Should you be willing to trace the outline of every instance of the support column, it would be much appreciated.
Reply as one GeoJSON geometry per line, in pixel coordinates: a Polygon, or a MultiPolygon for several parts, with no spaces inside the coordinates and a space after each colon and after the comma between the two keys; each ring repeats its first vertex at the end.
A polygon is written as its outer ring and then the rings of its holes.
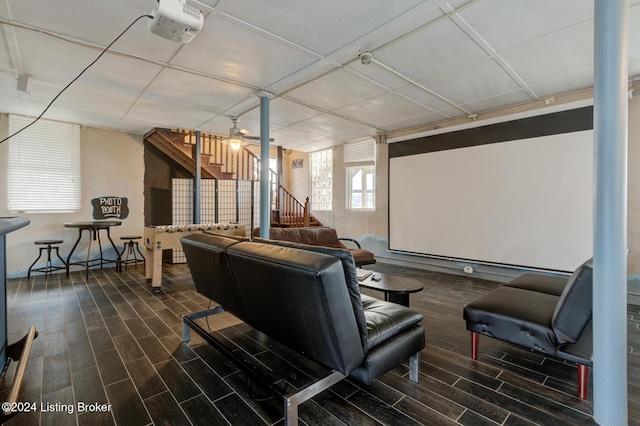
{"type": "Polygon", "coordinates": [[[628,421],[627,378],[627,264],[626,260],[627,232],[627,74],[628,0],[595,0],[594,97],[594,269],[593,292],[593,325],[594,333],[593,346],[594,418],[597,423],[603,425],[626,425],[628,421]]]}
{"type": "Polygon", "coordinates": [[[193,192],[194,190],[193,203],[193,223],[196,224],[201,223],[201,154],[201,132],[196,130],[195,161],[195,170],[193,192]]]}
{"type": "Polygon", "coordinates": [[[260,191],[260,237],[266,239],[269,237],[269,233],[271,210],[271,196],[269,177],[269,113],[270,101],[271,95],[266,92],[261,92],[257,94],[260,99],[260,191]]]}

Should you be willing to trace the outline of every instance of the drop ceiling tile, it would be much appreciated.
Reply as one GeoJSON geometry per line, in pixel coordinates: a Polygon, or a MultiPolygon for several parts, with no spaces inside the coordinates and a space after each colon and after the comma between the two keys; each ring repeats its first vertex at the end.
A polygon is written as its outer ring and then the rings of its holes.
{"type": "MultiPolygon", "coordinates": [[[[280,97],[270,100],[269,112],[270,122],[279,126],[286,126],[303,121],[322,114],[323,113],[295,102],[280,97]]],[[[258,106],[248,113],[242,116],[256,120],[260,120],[260,110],[258,106]]]]}
{"type": "Polygon", "coordinates": [[[147,133],[153,129],[157,127],[161,127],[164,125],[157,121],[152,121],[137,119],[129,117],[124,117],[120,122],[116,128],[117,130],[129,133],[143,135],[147,133]]]}
{"type": "Polygon", "coordinates": [[[421,3],[419,0],[405,0],[401,2],[384,0],[360,0],[320,2],[315,1],[281,0],[275,8],[272,2],[257,2],[250,0],[237,0],[232,2],[222,2],[220,10],[248,23],[312,51],[325,56],[332,52],[386,24],[421,3]]]}
{"type": "Polygon", "coordinates": [[[407,129],[411,129],[416,128],[423,126],[427,126],[431,124],[443,121],[443,116],[439,114],[435,113],[430,113],[421,116],[398,120],[398,121],[387,123],[384,126],[386,131],[390,133],[407,129]]]}
{"type": "Polygon", "coordinates": [[[172,60],[172,64],[207,73],[234,81],[241,81],[255,88],[266,87],[315,62],[318,58],[282,42],[267,37],[257,32],[220,17],[207,19],[207,26],[189,43],[184,45],[172,60]]]}
{"type": "Polygon", "coordinates": [[[386,91],[357,77],[350,73],[341,69],[336,70],[297,88],[287,93],[287,96],[293,98],[309,105],[314,105],[326,110],[333,110],[342,106],[354,103],[383,94],[386,91]]]}
{"type": "Polygon", "coordinates": [[[332,147],[342,145],[343,141],[332,139],[322,139],[317,141],[305,142],[301,142],[301,143],[289,146],[286,146],[286,149],[291,149],[303,152],[314,152],[324,150],[332,147]]]}
{"type": "Polygon", "coordinates": [[[131,109],[126,116],[136,119],[145,120],[156,123],[161,123],[159,127],[194,129],[202,123],[207,121],[215,114],[210,111],[205,110],[178,103],[172,103],[150,98],[140,98],[131,109]]]}
{"type": "MultiPolygon", "coordinates": [[[[481,113],[485,111],[489,111],[513,105],[517,105],[531,101],[531,98],[528,93],[523,90],[518,90],[513,92],[500,94],[483,99],[481,99],[471,102],[465,104],[464,107],[472,112],[481,113]]],[[[534,90],[538,96],[540,96],[535,89],[534,90]]]]}
{"type": "Polygon", "coordinates": [[[294,146],[298,146],[304,144],[321,140],[326,139],[325,137],[290,128],[282,128],[272,132],[270,136],[275,139],[275,145],[281,146],[285,148],[295,149],[294,146]]]}
{"type": "Polygon", "coordinates": [[[594,35],[592,22],[587,22],[580,25],[575,25],[564,30],[543,36],[504,51],[501,56],[522,79],[530,86],[540,85],[544,82],[567,78],[583,79],[593,75],[593,45],[594,35]]]}
{"type": "Polygon", "coordinates": [[[252,96],[253,90],[237,85],[207,77],[170,69],[164,69],[160,74],[149,86],[145,92],[145,96],[187,104],[208,109],[214,111],[223,112],[236,104],[241,100],[252,96]]]}
{"type": "Polygon", "coordinates": [[[385,94],[373,98],[364,100],[341,108],[337,108],[334,112],[345,117],[349,117],[362,122],[367,123],[375,127],[384,127],[385,123],[388,123],[411,117],[421,116],[428,112],[425,108],[394,94],[385,94]]]}
{"type": "Polygon", "coordinates": [[[86,112],[90,111],[94,113],[111,115],[124,116],[127,112],[135,103],[137,96],[80,84],[74,84],[59,97],[56,101],[56,108],[66,108],[86,112]]]}
{"type": "MultiPolygon", "coordinates": [[[[231,120],[231,116],[224,114],[220,114],[198,126],[197,129],[208,133],[223,135],[228,135],[230,130],[234,126],[231,120]]],[[[243,129],[249,131],[249,136],[260,136],[260,123],[259,118],[257,119],[244,115],[239,117],[238,126],[239,129],[243,129]]],[[[269,127],[269,130],[271,134],[282,127],[271,123],[269,127]]]]}
{"type": "Polygon", "coordinates": [[[495,95],[505,93],[510,93],[521,88],[492,58],[486,58],[446,74],[443,74],[427,80],[419,82],[423,85],[451,102],[458,105],[467,104],[474,101],[488,98],[495,95]]]}
{"type": "Polygon", "coordinates": [[[464,10],[460,15],[482,38],[498,52],[537,38],[547,33],[558,31],[583,22],[593,18],[593,2],[580,0],[565,0],[561,1],[549,0],[537,0],[534,4],[527,2],[492,0],[483,0],[464,10]]]}
{"type": "Polygon", "coordinates": [[[346,71],[351,73],[355,76],[371,83],[387,91],[393,91],[408,85],[407,80],[382,67],[378,66],[374,63],[363,65],[358,61],[350,64],[345,68],[346,71]]]}
{"type": "MultiPolygon", "coordinates": [[[[456,25],[449,20],[443,20],[403,40],[388,47],[375,52],[374,58],[387,66],[414,81],[418,81],[430,77],[449,72],[459,67],[487,56],[486,52],[481,48],[456,25]]],[[[378,66],[373,62],[370,66],[378,66]]]]}
{"type": "Polygon", "coordinates": [[[370,127],[357,123],[329,114],[323,114],[290,126],[290,128],[314,134],[330,137],[338,137],[343,134],[358,131],[363,132],[370,127]]]}
{"type": "Polygon", "coordinates": [[[574,92],[593,87],[593,78],[591,75],[587,76],[586,75],[578,79],[576,76],[567,77],[549,81],[531,87],[534,92],[542,99],[557,96],[562,94],[574,92]]]}

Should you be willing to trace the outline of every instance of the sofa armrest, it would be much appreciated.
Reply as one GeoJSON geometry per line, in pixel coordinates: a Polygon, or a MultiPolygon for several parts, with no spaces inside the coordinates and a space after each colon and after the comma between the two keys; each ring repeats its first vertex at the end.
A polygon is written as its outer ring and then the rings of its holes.
{"type": "Polygon", "coordinates": [[[362,248],[360,244],[357,240],[353,239],[353,238],[342,237],[337,239],[340,241],[349,241],[354,242],[358,249],[360,249],[362,248]]]}

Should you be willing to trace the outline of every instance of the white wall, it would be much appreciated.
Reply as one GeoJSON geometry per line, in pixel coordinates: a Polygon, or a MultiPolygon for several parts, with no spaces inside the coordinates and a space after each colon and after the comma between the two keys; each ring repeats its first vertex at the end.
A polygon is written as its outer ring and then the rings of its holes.
{"type": "MultiPolygon", "coordinates": [[[[93,212],[92,199],[101,196],[116,196],[128,198],[130,212],[128,217],[122,220],[122,226],[111,228],[112,238],[118,247],[122,245],[119,237],[128,234],[142,235],[144,226],[143,207],[143,186],[144,170],[142,137],[119,132],[89,128],[81,128],[81,148],[82,210],[76,213],[64,214],[56,213],[24,214],[18,215],[7,210],[6,200],[8,143],[0,144],[0,217],[15,216],[27,217],[31,222],[28,226],[7,235],[7,272],[9,277],[26,276],[28,268],[38,255],[38,247],[32,242],[42,239],[60,239],[65,240],[60,249],[61,255],[65,260],[78,235],[78,230],[65,228],[63,223],[74,221],[91,221],[93,212]]],[[[88,239],[86,231],[82,240],[74,252],[85,255],[88,239]]],[[[6,117],[0,120],[0,135],[7,135],[7,122],[6,117]]],[[[102,245],[105,250],[110,246],[105,233],[101,231],[102,245]]],[[[113,251],[108,249],[105,256],[111,258],[113,251]]],[[[97,243],[92,243],[92,251],[97,252],[97,243]]]]}

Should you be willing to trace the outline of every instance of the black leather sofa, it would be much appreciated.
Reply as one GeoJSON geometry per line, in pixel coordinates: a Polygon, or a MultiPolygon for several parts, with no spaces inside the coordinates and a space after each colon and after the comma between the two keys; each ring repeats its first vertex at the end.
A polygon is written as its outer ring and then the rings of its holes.
{"type": "MultiPolygon", "coordinates": [[[[345,250],[268,240],[256,241],[204,233],[191,235],[181,239],[182,244],[197,291],[221,305],[212,310],[186,315],[183,319],[183,340],[189,340],[189,328],[194,330],[248,373],[253,374],[243,366],[243,360],[238,360],[196,323],[196,319],[224,311],[228,311],[253,327],[290,348],[327,367],[333,372],[307,387],[288,394],[274,391],[283,401],[285,409],[285,424],[297,424],[297,406],[347,376],[361,383],[369,384],[383,374],[409,359],[409,379],[418,382],[419,352],[425,347],[424,328],[420,323],[423,316],[403,306],[360,295],[353,256],[345,250]]],[[[258,381],[273,391],[272,383],[264,383],[264,378],[257,377],[258,381]]]]}
{"type": "Polygon", "coordinates": [[[560,277],[529,273],[521,276],[501,286],[463,307],[463,315],[467,328],[471,333],[471,344],[472,358],[477,360],[479,335],[481,334],[517,345],[545,355],[576,363],[578,367],[578,397],[587,400],[589,371],[592,366],[592,259],[578,267],[569,279],[560,277]]]}

